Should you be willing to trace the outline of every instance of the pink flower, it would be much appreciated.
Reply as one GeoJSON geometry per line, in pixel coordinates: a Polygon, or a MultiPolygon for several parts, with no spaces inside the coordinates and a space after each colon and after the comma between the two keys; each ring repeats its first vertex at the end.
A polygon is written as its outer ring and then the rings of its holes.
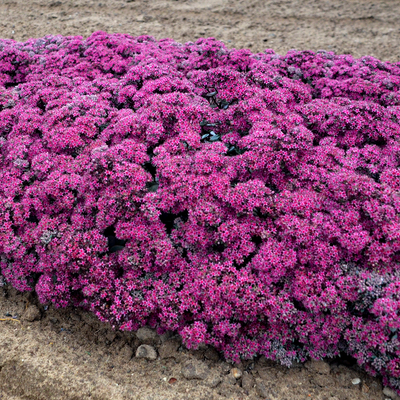
{"type": "Polygon", "coordinates": [[[183,44],[167,39],[96,32],[88,38],[52,36],[25,41],[0,40],[0,278],[20,291],[35,290],[42,303],[52,302],[58,307],[73,305],[90,309],[100,320],[120,329],[135,330],[144,325],[179,332],[188,348],[210,343],[229,360],[249,359],[261,354],[287,365],[310,358],[336,357],[342,351],[356,358],[369,374],[382,374],[385,383],[400,392],[399,353],[400,177],[400,65],[365,56],[359,59],[330,52],[290,51],[282,57],[269,48],[263,54],[227,48],[213,37],[183,44]]]}

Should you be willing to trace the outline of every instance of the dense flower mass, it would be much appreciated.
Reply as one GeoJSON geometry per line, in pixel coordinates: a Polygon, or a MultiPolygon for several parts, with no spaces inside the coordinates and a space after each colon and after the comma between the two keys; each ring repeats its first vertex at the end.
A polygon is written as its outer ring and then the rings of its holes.
{"type": "Polygon", "coordinates": [[[400,63],[383,62],[371,57],[356,58],[331,52],[289,51],[284,57],[269,50],[254,55],[248,50],[230,50],[212,37],[182,44],[166,39],[97,32],[88,38],[50,36],[21,43],[0,39],[0,267],[3,280],[21,291],[35,290],[42,303],[52,302],[58,307],[72,305],[92,310],[99,318],[122,330],[135,330],[146,324],[156,328],[160,334],[167,330],[178,332],[190,349],[203,343],[215,346],[229,360],[249,359],[260,354],[289,366],[294,361],[350,354],[372,375],[381,374],[385,384],[400,392],[400,83],[400,63]]]}

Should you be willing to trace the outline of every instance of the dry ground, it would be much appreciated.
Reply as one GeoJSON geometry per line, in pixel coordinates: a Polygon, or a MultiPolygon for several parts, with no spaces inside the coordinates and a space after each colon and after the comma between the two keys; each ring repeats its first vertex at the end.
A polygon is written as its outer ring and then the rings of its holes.
{"type": "Polygon", "coordinates": [[[192,41],[201,37],[214,37],[225,42],[228,47],[248,48],[255,52],[262,51],[266,48],[273,48],[278,54],[285,54],[289,49],[308,50],[333,50],[338,54],[350,53],[356,57],[371,55],[382,60],[396,62],[400,61],[400,2],[396,0],[327,0],[323,1],[311,0],[148,0],[0,0],[0,37],[22,41],[32,37],[41,37],[48,34],[79,35],[86,37],[95,31],[101,30],[109,32],[127,33],[136,36],[148,33],[158,39],[169,37],[180,42],[192,41]]]}

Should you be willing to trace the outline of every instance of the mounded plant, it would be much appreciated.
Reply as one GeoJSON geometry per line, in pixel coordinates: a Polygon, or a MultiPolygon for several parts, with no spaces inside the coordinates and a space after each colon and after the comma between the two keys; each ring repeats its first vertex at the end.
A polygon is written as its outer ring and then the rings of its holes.
{"type": "Polygon", "coordinates": [[[88,38],[53,36],[23,42],[0,39],[0,270],[4,281],[21,291],[36,291],[42,303],[83,307],[120,330],[135,330],[147,323],[161,334],[167,330],[178,332],[189,349],[203,343],[215,346],[229,360],[249,359],[260,354],[289,366],[294,361],[335,356],[346,352],[372,375],[382,374],[384,384],[400,392],[400,156],[400,63],[383,62],[372,57],[355,58],[330,52],[290,51],[283,57],[270,50],[253,55],[249,50],[229,50],[213,37],[183,44],[167,39],[96,32],[88,38]]]}

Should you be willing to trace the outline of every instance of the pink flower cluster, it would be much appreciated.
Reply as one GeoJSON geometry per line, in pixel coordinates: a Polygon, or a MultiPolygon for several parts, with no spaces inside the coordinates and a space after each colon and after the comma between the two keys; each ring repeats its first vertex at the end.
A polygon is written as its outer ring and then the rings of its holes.
{"type": "Polygon", "coordinates": [[[369,56],[358,59],[330,52],[290,51],[283,57],[270,50],[253,55],[249,50],[229,50],[213,37],[183,44],[167,39],[96,32],[90,38],[50,36],[21,43],[0,39],[0,270],[4,280],[21,291],[35,290],[42,303],[52,302],[58,307],[73,305],[92,310],[99,318],[122,330],[135,330],[147,323],[162,333],[168,330],[179,332],[188,347],[195,348],[202,343],[215,346],[229,360],[249,359],[261,354],[289,366],[293,361],[336,356],[343,350],[372,374],[381,374],[387,384],[400,393],[400,149],[400,63],[386,63],[369,56]]]}

